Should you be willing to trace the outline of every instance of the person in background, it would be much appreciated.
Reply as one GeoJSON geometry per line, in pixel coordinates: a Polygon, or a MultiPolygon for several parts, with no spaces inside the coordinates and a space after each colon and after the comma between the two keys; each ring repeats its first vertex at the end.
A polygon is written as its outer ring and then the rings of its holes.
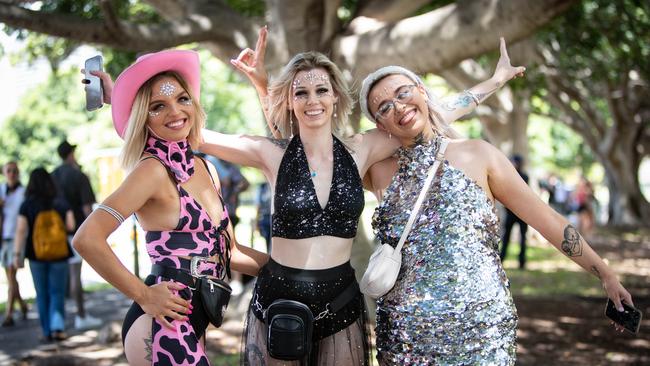
{"type": "Polygon", "coordinates": [[[594,227],[594,200],[595,202],[593,187],[591,182],[586,177],[582,176],[575,188],[572,199],[578,215],[578,227],[585,237],[589,238],[592,235],[594,227]]]}
{"type": "MultiPolygon", "coordinates": [[[[67,202],[57,195],[57,190],[50,174],[43,168],[38,168],[31,172],[29,181],[25,193],[25,199],[21,205],[16,225],[16,233],[14,243],[14,267],[23,268],[23,261],[20,254],[25,252],[25,257],[30,260],[30,268],[36,292],[36,300],[43,336],[42,340],[46,342],[62,340],[66,338],[65,329],[65,292],[68,276],[68,263],[69,255],[60,258],[49,260],[38,259],[34,246],[35,227],[38,222],[37,217],[40,213],[54,209],[66,227],[60,230],[72,231],[75,226],[74,215],[67,202]]],[[[68,249],[66,253],[70,253],[69,242],[68,249]]],[[[60,234],[65,237],[65,233],[60,234]]]]}
{"type": "MultiPolygon", "coordinates": [[[[70,239],[92,211],[92,206],[95,202],[95,196],[88,177],[81,170],[75,156],[76,145],[71,145],[66,139],[57,147],[57,152],[63,162],[52,173],[52,177],[58,189],[59,194],[68,202],[74,214],[76,226],[70,233],[70,239]]],[[[75,329],[80,330],[98,327],[102,323],[100,319],[93,317],[86,312],[84,301],[83,287],[81,281],[81,272],[83,261],[80,255],[73,250],[73,255],[70,259],[69,267],[70,271],[69,282],[68,286],[71,294],[75,300],[77,308],[77,314],[74,321],[75,329]]]]}
{"type": "Polygon", "coordinates": [[[233,228],[237,225],[240,220],[236,213],[236,211],[239,205],[239,195],[246,190],[247,190],[250,185],[248,181],[241,173],[239,166],[226,161],[221,161],[221,162],[227,171],[227,175],[230,182],[229,188],[223,190],[224,198],[228,212],[232,220],[233,228]]]}
{"type": "Polygon", "coordinates": [[[257,229],[262,237],[265,239],[267,251],[269,254],[271,251],[271,192],[269,184],[266,181],[259,184],[256,194],[256,209],[257,207],[256,221],[257,229]]]}
{"type": "MultiPolygon", "coordinates": [[[[518,225],[520,232],[519,268],[524,270],[526,261],[526,236],[528,225],[511,211],[507,207],[506,209],[504,233],[502,239],[502,246],[500,254],[501,261],[503,261],[507,254],[507,250],[510,239],[510,235],[514,224],[518,225]]],[[[514,155],[512,158],[512,162],[517,172],[524,182],[527,184],[529,183],[529,177],[523,170],[523,158],[519,155],[514,155]]]]}
{"type": "MultiPolygon", "coordinates": [[[[1,218],[0,223],[1,240],[0,247],[0,258],[2,265],[5,269],[8,287],[7,303],[5,310],[5,317],[2,323],[3,327],[14,326],[13,314],[15,302],[18,301],[22,314],[23,321],[27,318],[28,306],[21,296],[18,283],[16,279],[17,268],[13,265],[13,245],[19,208],[23,201],[25,188],[21,185],[18,164],[14,161],[9,161],[3,167],[3,173],[7,181],[0,186],[0,214],[1,218]]],[[[23,251],[21,258],[25,255],[23,251]]]]}

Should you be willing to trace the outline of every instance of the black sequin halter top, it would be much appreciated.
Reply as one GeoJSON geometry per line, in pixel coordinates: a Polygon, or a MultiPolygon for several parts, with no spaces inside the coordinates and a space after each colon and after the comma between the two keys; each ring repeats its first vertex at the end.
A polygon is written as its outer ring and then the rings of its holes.
{"type": "Polygon", "coordinates": [[[300,138],[297,134],[289,144],[282,159],[279,169],[274,198],[274,212],[272,218],[272,236],[290,239],[301,239],[327,235],[344,238],[355,238],[359,219],[364,207],[364,199],[362,183],[356,164],[342,142],[333,135],[333,173],[329,197],[324,209],[319,203],[304,149],[300,138]]]}

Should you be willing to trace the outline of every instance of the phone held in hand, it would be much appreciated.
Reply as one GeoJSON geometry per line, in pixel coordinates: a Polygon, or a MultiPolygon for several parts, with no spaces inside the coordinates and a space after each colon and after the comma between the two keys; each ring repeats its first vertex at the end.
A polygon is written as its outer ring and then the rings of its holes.
{"type": "Polygon", "coordinates": [[[101,108],[103,104],[103,93],[101,79],[97,76],[91,74],[91,71],[102,71],[102,65],[103,61],[101,55],[98,55],[86,60],[84,68],[85,73],[85,77],[89,82],[85,85],[86,99],[86,110],[91,111],[101,108]]]}
{"type": "Polygon", "coordinates": [[[627,331],[637,334],[639,330],[642,317],[642,312],[639,310],[631,306],[623,303],[624,312],[620,312],[616,309],[615,305],[611,299],[608,299],[604,315],[616,323],[624,327],[627,331]]]}

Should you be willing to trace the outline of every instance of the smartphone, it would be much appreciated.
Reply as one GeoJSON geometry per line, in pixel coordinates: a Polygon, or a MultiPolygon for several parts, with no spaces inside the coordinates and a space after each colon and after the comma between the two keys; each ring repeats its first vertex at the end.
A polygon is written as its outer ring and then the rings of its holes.
{"type": "Polygon", "coordinates": [[[639,330],[642,317],[642,312],[639,310],[627,304],[623,303],[624,311],[620,312],[616,309],[615,305],[610,298],[608,300],[605,311],[605,316],[607,317],[616,323],[624,327],[628,331],[636,334],[639,330]]]}
{"type": "Polygon", "coordinates": [[[86,99],[86,110],[91,111],[101,108],[103,104],[103,93],[101,79],[97,76],[91,74],[90,71],[102,71],[102,65],[103,61],[101,55],[98,55],[86,60],[84,68],[85,70],[85,79],[89,80],[89,83],[85,85],[86,99]]]}

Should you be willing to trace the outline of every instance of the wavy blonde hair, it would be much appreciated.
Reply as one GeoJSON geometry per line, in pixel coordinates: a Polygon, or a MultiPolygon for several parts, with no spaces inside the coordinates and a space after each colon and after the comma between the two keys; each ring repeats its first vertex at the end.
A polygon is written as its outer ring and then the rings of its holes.
{"type": "Polygon", "coordinates": [[[300,53],[293,57],[276,78],[272,80],[269,86],[269,115],[283,138],[289,138],[293,134],[299,133],[298,123],[295,123],[291,132],[290,115],[293,111],[289,109],[288,102],[291,97],[291,90],[295,76],[302,71],[308,71],[319,68],[324,69],[327,73],[334,92],[338,99],[335,105],[337,117],[332,116],[332,131],[337,138],[342,139],[345,131],[345,127],[352,110],[353,102],[348,85],[338,67],[326,56],[318,52],[311,51],[300,53]]]}
{"type": "Polygon", "coordinates": [[[177,80],[180,85],[188,94],[195,109],[196,117],[187,139],[189,143],[192,147],[197,147],[200,141],[200,133],[205,124],[206,114],[197,97],[196,99],[191,89],[181,75],[173,71],[165,71],[152,77],[143,84],[137,92],[127,124],[124,136],[125,144],[122,149],[120,155],[120,163],[123,168],[127,170],[131,170],[141,158],[146,142],[149,136],[147,125],[149,104],[151,100],[153,84],[163,77],[171,77],[177,80]]]}

